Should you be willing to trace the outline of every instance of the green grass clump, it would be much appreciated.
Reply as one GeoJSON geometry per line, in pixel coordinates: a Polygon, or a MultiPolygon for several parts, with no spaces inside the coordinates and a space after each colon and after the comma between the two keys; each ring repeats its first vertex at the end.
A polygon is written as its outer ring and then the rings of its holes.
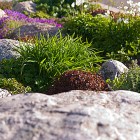
{"type": "Polygon", "coordinates": [[[1,64],[1,68],[0,74],[4,74],[4,77],[9,78],[14,77],[26,87],[26,86],[30,86],[32,90],[32,91],[41,92],[46,92],[47,88],[52,84],[56,77],[60,76],[63,73],[67,70],[76,69],[86,70],[89,71],[93,71],[97,70],[98,64],[102,62],[104,60],[97,54],[100,53],[90,49],[90,44],[86,42],[87,43],[82,43],[81,39],[77,38],[75,39],[69,36],[64,37],[63,38],[61,34],[59,34],[55,36],[47,39],[43,36],[39,39],[36,38],[36,39],[33,45],[28,44],[24,45],[22,45],[16,49],[20,54],[21,55],[20,57],[16,59],[11,60],[13,59],[3,61],[3,64],[1,64]]]}

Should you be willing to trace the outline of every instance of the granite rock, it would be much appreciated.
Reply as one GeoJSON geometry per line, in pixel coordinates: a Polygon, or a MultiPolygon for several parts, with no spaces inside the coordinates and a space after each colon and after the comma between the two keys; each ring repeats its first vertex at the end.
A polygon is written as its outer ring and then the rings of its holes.
{"type": "Polygon", "coordinates": [[[13,8],[14,11],[17,11],[21,13],[26,12],[28,12],[28,14],[33,13],[37,12],[36,11],[36,4],[31,1],[26,1],[22,2],[18,2],[13,8]]]}
{"type": "Polygon", "coordinates": [[[1,89],[0,87],[0,98],[4,98],[12,95],[11,94],[9,91],[8,91],[4,89],[1,89]]]}
{"type": "Polygon", "coordinates": [[[14,40],[10,39],[0,39],[0,61],[5,58],[6,59],[10,59],[10,58],[19,56],[19,54],[15,51],[14,50],[15,46],[19,46],[19,41],[14,40]]]}
{"type": "Polygon", "coordinates": [[[104,80],[110,79],[113,80],[117,77],[118,77],[123,73],[128,72],[128,69],[123,63],[116,60],[108,60],[107,62],[103,63],[101,68],[99,72],[102,76],[103,76],[104,80]]]}
{"type": "Polygon", "coordinates": [[[43,94],[37,93],[33,93],[14,95],[10,97],[0,99],[0,139],[5,140],[55,140],[119,140],[139,140],[140,136],[140,94],[134,92],[128,91],[115,91],[103,92],[85,91],[77,90],[58,94],[51,96],[43,94]]]}
{"type": "Polygon", "coordinates": [[[31,37],[33,38],[37,36],[39,39],[41,36],[41,35],[45,36],[49,35],[50,37],[56,35],[58,32],[59,28],[52,25],[51,25],[44,23],[29,23],[25,25],[23,25],[13,30],[13,32],[9,35],[11,39],[19,40],[17,39],[25,40],[23,39],[28,38],[30,39],[31,37]]]}

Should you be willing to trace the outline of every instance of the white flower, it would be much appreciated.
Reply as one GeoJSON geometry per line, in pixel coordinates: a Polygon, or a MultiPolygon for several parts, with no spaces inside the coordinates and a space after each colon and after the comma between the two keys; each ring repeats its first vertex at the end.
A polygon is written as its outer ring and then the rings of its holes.
{"type": "Polygon", "coordinates": [[[127,10],[129,8],[126,6],[124,6],[124,10],[127,10]]]}
{"type": "Polygon", "coordinates": [[[133,2],[132,0],[128,0],[127,3],[128,4],[130,5],[134,3],[133,2]]]}
{"type": "Polygon", "coordinates": [[[116,8],[121,9],[123,8],[120,6],[116,8]]]}
{"type": "Polygon", "coordinates": [[[138,6],[140,7],[140,2],[138,2],[137,5],[138,6]]]}
{"type": "Polygon", "coordinates": [[[107,10],[107,14],[111,15],[110,14],[110,10],[107,10]]]}
{"type": "Polygon", "coordinates": [[[133,9],[134,12],[138,11],[136,10],[138,9],[133,9]]]}
{"type": "Polygon", "coordinates": [[[127,23],[128,25],[129,21],[128,19],[124,19],[123,21],[126,25],[127,23]]]}
{"type": "Polygon", "coordinates": [[[117,20],[117,23],[124,22],[125,24],[129,23],[129,20],[128,19],[120,18],[117,20]]]}
{"type": "Polygon", "coordinates": [[[125,12],[128,14],[130,14],[130,12],[128,11],[125,12]]]}
{"type": "Polygon", "coordinates": [[[110,17],[110,10],[107,10],[106,14],[105,12],[105,17],[110,17]]]}
{"type": "Polygon", "coordinates": [[[85,2],[85,0],[76,0],[76,5],[79,6],[85,2]]]}
{"type": "Polygon", "coordinates": [[[118,23],[122,22],[122,18],[120,18],[117,20],[117,24],[118,23]]]}
{"type": "Polygon", "coordinates": [[[132,8],[136,7],[136,4],[132,4],[131,7],[134,7],[132,8]]]}
{"type": "Polygon", "coordinates": [[[85,3],[84,8],[87,8],[89,6],[86,4],[85,3]]]}
{"type": "Polygon", "coordinates": [[[75,3],[74,1],[71,5],[71,7],[73,7],[74,9],[75,5],[75,3]]]}
{"type": "Polygon", "coordinates": [[[133,14],[133,10],[130,10],[129,13],[132,14],[133,14]]]}

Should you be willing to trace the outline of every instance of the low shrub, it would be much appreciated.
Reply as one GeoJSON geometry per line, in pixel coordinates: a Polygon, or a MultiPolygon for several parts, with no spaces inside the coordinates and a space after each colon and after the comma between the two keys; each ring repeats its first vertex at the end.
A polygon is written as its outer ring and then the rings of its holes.
{"type": "Polygon", "coordinates": [[[101,8],[101,6],[97,4],[93,4],[95,5],[89,3],[89,2],[80,1],[70,0],[50,0],[52,1],[48,0],[34,0],[34,1],[37,5],[37,10],[42,11],[45,13],[49,14],[49,15],[54,17],[58,17],[60,18],[65,16],[65,17],[73,15],[77,15],[78,13],[85,12],[87,13],[93,10],[94,9],[101,8]]]}
{"type": "Polygon", "coordinates": [[[31,88],[30,87],[26,85],[27,86],[23,85],[20,81],[17,80],[21,80],[20,77],[20,71],[19,67],[21,67],[20,61],[21,62],[19,59],[10,58],[12,59],[4,59],[1,61],[0,62],[0,88],[6,89],[7,90],[13,94],[25,93],[31,91],[31,88]]]}
{"type": "Polygon", "coordinates": [[[140,38],[140,18],[138,17],[133,17],[129,18],[125,17],[120,17],[117,21],[113,19],[109,16],[110,17],[107,17],[103,15],[97,15],[93,17],[92,15],[88,14],[83,14],[75,17],[69,18],[69,20],[63,25],[64,27],[63,32],[70,35],[75,34],[76,38],[78,36],[82,36],[83,41],[89,40],[87,41],[92,42],[92,47],[98,49],[98,50],[103,52],[102,55],[105,56],[109,53],[114,52],[115,54],[122,49],[122,48],[126,50],[126,52],[130,49],[132,41],[133,42],[137,42],[140,38]],[[127,41],[127,45],[126,43],[127,41]]]}
{"type": "Polygon", "coordinates": [[[65,92],[67,92],[71,90],[83,90],[100,91],[110,91],[111,89],[108,85],[103,79],[101,75],[94,73],[94,74],[90,72],[79,70],[69,70],[65,72],[57,79],[56,79],[52,86],[51,86],[47,92],[47,94],[51,95],[54,94],[65,92]]]}
{"type": "Polygon", "coordinates": [[[14,78],[0,78],[0,88],[6,89],[7,90],[12,94],[19,94],[26,93],[31,91],[31,88],[28,86],[26,87],[19,82],[14,78]]]}
{"type": "Polygon", "coordinates": [[[45,13],[42,11],[37,11],[34,13],[30,13],[32,14],[28,15],[28,12],[24,12],[24,14],[32,18],[46,18],[47,19],[51,17],[46,13],[45,13]]]}
{"type": "Polygon", "coordinates": [[[121,48],[117,53],[113,52],[107,54],[108,57],[112,59],[116,59],[127,64],[130,63],[131,63],[132,60],[137,60],[139,65],[140,63],[140,40],[136,40],[138,41],[128,43],[127,41],[126,43],[126,47],[121,48]]]}

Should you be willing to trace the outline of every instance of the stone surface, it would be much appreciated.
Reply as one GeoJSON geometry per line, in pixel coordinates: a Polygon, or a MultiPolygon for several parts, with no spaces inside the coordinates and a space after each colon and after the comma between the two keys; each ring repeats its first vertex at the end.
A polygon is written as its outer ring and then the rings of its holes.
{"type": "Polygon", "coordinates": [[[15,51],[16,48],[22,46],[26,45],[27,44],[31,46],[32,46],[34,45],[30,43],[20,42],[16,40],[8,39],[0,39],[0,62],[3,58],[4,59],[16,58],[20,56],[20,54],[15,51]]]}
{"type": "Polygon", "coordinates": [[[35,13],[36,11],[36,4],[31,1],[26,1],[24,2],[20,2],[16,4],[13,8],[13,10],[23,13],[24,12],[28,12],[30,14],[31,13],[35,13]]]}
{"type": "Polygon", "coordinates": [[[128,71],[128,68],[122,63],[116,60],[110,60],[102,64],[102,66],[99,72],[100,74],[101,72],[101,74],[105,80],[109,79],[113,80],[115,78],[119,76],[123,73],[128,71]]]}
{"type": "Polygon", "coordinates": [[[140,94],[134,92],[126,91],[121,91],[101,92],[99,93],[91,91],[72,91],[68,92],[50,96],[38,93],[32,93],[15,95],[6,98],[0,99],[0,139],[3,140],[55,140],[120,140],[139,140],[140,136],[140,94]]]}
{"type": "Polygon", "coordinates": [[[14,57],[16,57],[20,55],[14,51],[15,46],[19,46],[19,41],[8,39],[0,39],[0,60],[5,59],[3,58],[8,59],[14,57]]]}
{"type": "Polygon", "coordinates": [[[1,9],[0,10],[0,18],[5,17],[7,17],[6,13],[1,9]]]}
{"type": "Polygon", "coordinates": [[[1,89],[0,87],[0,98],[2,98],[7,97],[12,95],[9,93],[10,92],[4,89],[1,89]]]}
{"type": "Polygon", "coordinates": [[[29,36],[29,37],[33,36],[32,37],[36,36],[40,37],[41,33],[43,35],[47,35],[48,32],[49,36],[53,36],[54,35],[58,32],[58,28],[53,26],[54,25],[50,25],[45,23],[46,24],[42,23],[28,23],[30,24],[20,26],[20,27],[14,30],[10,36],[10,38],[14,39],[18,39],[21,38],[21,39],[29,36]]]}

